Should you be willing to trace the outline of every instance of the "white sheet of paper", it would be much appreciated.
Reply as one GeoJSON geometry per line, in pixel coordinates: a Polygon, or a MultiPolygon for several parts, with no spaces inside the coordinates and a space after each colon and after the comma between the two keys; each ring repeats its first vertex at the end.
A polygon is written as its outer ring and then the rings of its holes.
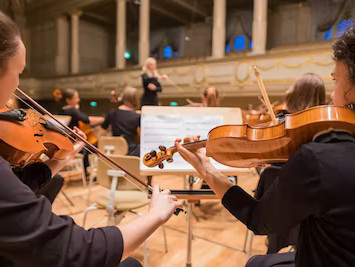
{"type": "MultiPolygon", "coordinates": [[[[224,119],[223,115],[196,116],[167,114],[167,115],[146,114],[142,114],[141,121],[141,137],[140,152],[142,156],[152,150],[159,151],[159,146],[162,145],[166,147],[172,147],[176,138],[182,138],[186,136],[191,136],[200,135],[202,139],[206,139],[210,130],[215,127],[224,124],[224,119]]],[[[174,161],[173,163],[164,163],[164,170],[193,170],[193,167],[183,160],[179,154],[175,153],[173,157],[174,161]]],[[[212,160],[215,167],[221,170],[229,167],[212,160]]],[[[141,164],[141,170],[152,170],[143,164],[141,164]]],[[[158,169],[158,166],[153,168],[158,169]]]]}

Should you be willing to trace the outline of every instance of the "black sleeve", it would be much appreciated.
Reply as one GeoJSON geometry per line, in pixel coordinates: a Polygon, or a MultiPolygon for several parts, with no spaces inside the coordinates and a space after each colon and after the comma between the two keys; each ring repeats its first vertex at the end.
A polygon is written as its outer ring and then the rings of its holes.
{"type": "Polygon", "coordinates": [[[0,246],[1,256],[14,263],[15,266],[62,266],[73,267],[86,266],[90,267],[105,266],[109,267],[118,266],[122,256],[123,250],[123,240],[122,235],[118,228],[114,227],[108,227],[86,230],[76,225],[70,217],[62,216],[57,216],[51,212],[51,203],[43,196],[38,197],[14,175],[9,165],[4,159],[0,157],[0,246]]]}
{"type": "Polygon", "coordinates": [[[160,83],[156,77],[150,77],[145,73],[143,74],[142,75],[142,81],[144,89],[147,90],[151,91],[148,87],[149,84],[151,83],[155,85],[157,87],[155,91],[158,92],[162,92],[162,88],[160,83]]]}
{"type": "Polygon", "coordinates": [[[145,73],[141,75],[142,79],[142,83],[145,90],[147,88],[149,83],[150,83],[148,75],[145,73]]]}
{"type": "Polygon", "coordinates": [[[77,109],[73,109],[73,116],[75,116],[78,121],[82,121],[84,123],[89,124],[90,122],[89,117],[84,113],[77,109]]]}
{"type": "Polygon", "coordinates": [[[262,197],[259,201],[252,197],[238,186],[234,186],[227,191],[222,200],[222,204],[238,219],[243,223],[251,230],[258,234],[284,233],[299,223],[310,215],[318,212],[321,205],[321,187],[319,173],[319,167],[313,153],[308,149],[303,146],[290,159],[283,167],[280,172],[280,176],[274,181],[268,191],[262,197]]]}
{"type": "Polygon", "coordinates": [[[107,129],[111,123],[110,119],[111,115],[111,112],[107,114],[104,121],[101,125],[101,126],[103,129],[107,129]]]}
{"type": "Polygon", "coordinates": [[[47,182],[51,179],[52,175],[50,168],[45,164],[40,162],[36,163],[30,164],[23,168],[13,168],[13,171],[18,178],[34,192],[38,190],[47,182]]]}

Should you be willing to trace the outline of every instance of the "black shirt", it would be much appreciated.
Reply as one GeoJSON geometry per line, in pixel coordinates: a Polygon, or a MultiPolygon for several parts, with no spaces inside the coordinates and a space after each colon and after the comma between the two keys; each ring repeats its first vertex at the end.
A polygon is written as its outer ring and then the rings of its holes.
{"type": "Polygon", "coordinates": [[[64,115],[71,116],[71,120],[68,126],[69,128],[73,129],[75,125],[77,128],[79,125],[79,121],[81,121],[84,123],[89,124],[90,122],[89,118],[86,114],[82,112],[78,109],[74,108],[70,108],[64,109],[62,108],[60,115],[64,115]]]}
{"type": "Polygon", "coordinates": [[[148,105],[158,106],[159,102],[157,95],[157,92],[162,92],[162,88],[160,83],[157,77],[153,76],[149,76],[145,73],[143,74],[142,75],[142,82],[144,90],[144,93],[141,100],[141,106],[148,105]],[[151,90],[147,87],[150,83],[154,84],[156,86],[156,90],[151,90]]]}
{"type": "MultiPolygon", "coordinates": [[[[51,203],[43,196],[36,196],[34,192],[17,178],[11,169],[10,164],[1,157],[0,159],[0,267],[7,267],[13,266],[20,267],[77,267],[81,266],[90,267],[104,266],[111,267],[117,267],[121,259],[123,251],[123,240],[122,235],[119,229],[115,227],[106,227],[86,230],[76,225],[70,217],[64,216],[58,216],[51,212],[51,203]]],[[[47,166],[40,170],[37,166],[31,170],[33,179],[40,177],[46,177],[50,171],[47,166]]]]}
{"type": "Polygon", "coordinates": [[[318,142],[313,142],[303,145],[289,160],[281,169],[279,176],[260,200],[256,200],[238,186],[233,186],[227,191],[222,200],[223,205],[237,218],[251,230],[258,234],[282,233],[286,232],[294,226],[300,223],[300,229],[296,257],[296,266],[305,267],[323,267],[327,266],[332,267],[355,266],[355,142],[354,138],[347,134],[330,134],[318,142]]]}
{"type": "Polygon", "coordinates": [[[140,125],[140,115],[133,111],[128,110],[114,109],[109,112],[105,119],[105,120],[101,126],[106,130],[111,124],[112,128],[112,136],[121,136],[125,138],[128,144],[129,148],[128,155],[136,155],[132,152],[137,151],[138,145],[135,140],[137,133],[137,129],[140,125]]]}

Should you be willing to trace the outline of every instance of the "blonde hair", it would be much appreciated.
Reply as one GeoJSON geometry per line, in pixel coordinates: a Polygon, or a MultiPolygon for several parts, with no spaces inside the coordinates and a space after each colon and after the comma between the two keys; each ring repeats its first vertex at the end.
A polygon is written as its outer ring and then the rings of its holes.
{"type": "Polygon", "coordinates": [[[157,63],[156,62],[156,59],[152,57],[148,57],[145,61],[145,62],[142,68],[142,73],[146,73],[149,76],[155,76],[157,75],[157,71],[155,69],[155,73],[152,73],[147,66],[153,62],[157,63]]]}
{"type": "Polygon", "coordinates": [[[129,106],[135,109],[135,110],[139,108],[139,98],[138,91],[136,88],[127,86],[123,91],[120,96],[122,103],[129,106]]]}
{"type": "Polygon", "coordinates": [[[203,99],[205,103],[204,104],[208,107],[217,107],[219,106],[219,102],[218,91],[215,86],[210,86],[204,91],[203,95],[203,99]]]}
{"type": "Polygon", "coordinates": [[[306,109],[311,107],[325,104],[325,88],[324,83],[322,79],[319,75],[312,73],[306,73],[293,84],[290,89],[286,92],[285,101],[288,112],[292,113],[306,109]]]}

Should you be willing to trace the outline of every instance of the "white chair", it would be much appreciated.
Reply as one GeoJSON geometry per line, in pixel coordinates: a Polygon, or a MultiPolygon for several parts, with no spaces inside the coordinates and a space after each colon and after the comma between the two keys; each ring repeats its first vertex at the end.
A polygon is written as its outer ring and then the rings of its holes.
{"type": "Polygon", "coordinates": [[[105,150],[105,146],[111,146],[113,147],[113,151],[111,151],[111,154],[120,155],[126,155],[128,152],[128,146],[127,142],[124,137],[118,136],[103,136],[99,138],[98,147],[98,148],[100,151],[104,151],[105,150]]]}
{"type": "MultiPolygon", "coordinates": [[[[96,198],[95,203],[90,206],[84,211],[83,226],[84,228],[86,221],[89,210],[90,211],[101,209],[106,209],[108,216],[107,225],[113,225],[118,224],[124,217],[125,213],[130,212],[141,216],[141,214],[134,211],[134,209],[140,208],[147,205],[149,201],[147,193],[143,192],[139,190],[124,178],[127,174],[120,170],[114,170],[102,160],[98,160],[97,165],[97,183],[108,189],[105,190],[96,198]]],[[[142,180],[144,179],[139,173],[139,167],[140,161],[139,157],[116,155],[109,155],[110,158],[117,163],[122,166],[129,172],[136,177],[142,180]]],[[[164,238],[165,250],[167,253],[167,243],[165,227],[162,226],[164,238]]],[[[147,266],[146,249],[146,241],[144,244],[144,266],[147,266]]]]}

